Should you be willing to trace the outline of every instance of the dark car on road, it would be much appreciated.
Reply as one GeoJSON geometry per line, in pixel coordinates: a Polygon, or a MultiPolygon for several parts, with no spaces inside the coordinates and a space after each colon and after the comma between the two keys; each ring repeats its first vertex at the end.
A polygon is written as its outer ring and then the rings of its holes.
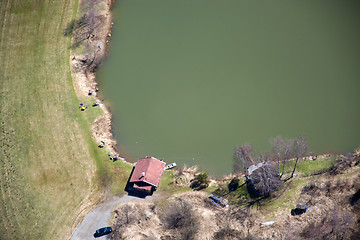
{"type": "Polygon", "coordinates": [[[103,236],[108,234],[112,232],[112,228],[110,227],[105,227],[103,228],[97,229],[95,233],[94,232],[94,236],[95,238],[103,236]]]}

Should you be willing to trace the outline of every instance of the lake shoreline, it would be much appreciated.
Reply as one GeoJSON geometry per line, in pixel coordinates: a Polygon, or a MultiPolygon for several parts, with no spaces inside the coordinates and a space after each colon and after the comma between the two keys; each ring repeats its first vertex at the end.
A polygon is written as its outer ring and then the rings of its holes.
{"type": "MultiPolygon", "coordinates": [[[[98,93],[98,83],[96,79],[97,68],[103,63],[109,53],[110,43],[112,33],[113,21],[111,10],[115,3],[115,0],[103,0],[102,2],[106,8],[100,13],[103,20],[101,26],[94,33],[95,36],[91,39],[89,39],[90,44],[93,44],[97,49],[97,63],[96,67],[90,67],[83,63],[88,61],[91,55],[91,52],[80,54],[71,53],[70,58],[70,62],[73,84],[76,92],[80,99],[88,97],[89,90],[92,91],[92,97],[94,97],[96,102],[100,103],[99,106],[103,109],[104,114],[97,118],[92,125],[90,131],[97,144],[100,144],[103,140],[106,144],[106,148],[114,155],[121,156],[122,154],[118,149],[118,143],[113,134],[113,127],[112,114],[109,108],[103,103],[104,101],[98,93]]],[[[212,179],[216,179],[216,181],[220,181],[228,180],[236,176],[230,172],[220,177],[212,177],[212,179]]],[[[121,159],[131,164],[122,155],[121,159]]]]}
{"type": "MultiPolygon", "coordinates": [[[[105,0],[103,1],[105,9],[98,14],[102,19],[101,27],[97,28],[92,39],[88,40],[88,44],[92,45],[96,50],[96,55],[92,61],[96,58],[96,66],[87,65],[87,63],[90,58],[92,53],[90,51],[80,54],[75,54],[73,50],[70,55],[70,64],[73,83],[76,93],[80,99],[92,96],[102,109],[104,113],[95,120],[90,129],[92,137],[94,138],[97,144],[101,144],[101,140],[105,142],[105,147],[114,155],[121,156],[117,148],[117,142],[114,137],[112,131],[112,115],[108,107],[103,102],[98,93],[98,83],[96,80],[96,75],[97,69],[104,61],[109,51],[112,28],[113,23],[112,18],[111,10],[115,2],[114,0],[105,0]],[[91,90],[91,96],[89,93],[91,90]]],[[[121,157],[121,159],[125,161],[125,159],[121,157]]]]}

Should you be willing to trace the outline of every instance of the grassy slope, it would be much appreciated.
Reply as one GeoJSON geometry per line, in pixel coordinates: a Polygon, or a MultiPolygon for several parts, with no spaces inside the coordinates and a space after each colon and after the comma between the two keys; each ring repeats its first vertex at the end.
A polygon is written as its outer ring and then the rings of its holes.
{"type": "Polygon", "coordinates": [[[74,92],[69,65],[69,54],[70,38],[65,38],[62,33],[68,23],[75,16],[78,0],[64,0],[60,1],[44,0],[23,1],[19,0],[2,0],[0,4],[0,109],[1,124],[0,181],[1,186],[0,209],[0,239],[68,239],[80,218],[97,199],[100,187],[95,187],[94,182],[102,182],[104,186],[111,186],[113,192],[119,193],[123,190],[113,180],[122,180],[127,172],[117,173],[119,164],[112,166],[104,161],[105,152],[99,152],[89,133],[89,122],[95,117],[88,113],[80,112],[78,108],[79,102],[74,92]]]}
{"type": "MultiPolygon", "coordinates": [[[[266,204],[268,212],[265,212],[270,215],[274,213],[272,210],[279,207],[283,209],[287,210],[295,205],[300,193],[301,188],[314,178],[320,178],[318,177],[311,177],[310,175],[318,173],[327,170],[335,163],[336,157],[325,157],[319,156],[316,161],[306,160],[299,160],[296,170],[295,174],[297,175],[289,181],[285,183],[286,191],[282,194],[280,198],[266,204]]],[[[212,192],[217,195],[223,196],[228,199],[231,204],[236,204],[242,206],[244,206],[255,199],[250,198],[247,190],[246,185],[242,185],[246,179],[244,177],[240,179],[240,184],[242,187],[233,192],[229,192],[228,187],[229,181],[222,184],[216,189],[212,192]]],[[[285,179],[290,176],[294,166],[295,161],[288,161],[285,166],[285,171],[286,177],[282,177],[285,179]]],[[[285,190],[283,189],[279,190],[279,194],[285,190]]],[[[277,163],[274,163],[275,168],[277,168],[277,163]]],[[[282,169],[282,164],[280,164],[280,169],[282,169]]]]}

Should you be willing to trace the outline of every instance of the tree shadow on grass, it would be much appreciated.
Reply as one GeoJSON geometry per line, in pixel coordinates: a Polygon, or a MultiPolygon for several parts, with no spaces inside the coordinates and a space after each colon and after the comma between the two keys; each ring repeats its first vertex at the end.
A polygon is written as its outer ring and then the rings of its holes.
{"type": "Polygon", "coordinates": [[[89,24],[86,21],[86,15],[84,15],[78,19],[73,19],[68,23],[63,31],[63,36],[68,37],[72,36],[73,38],[73,42],[71,46],[72,50],[78,47],[82,42],[90,37],[88,28],[89,24]]]}

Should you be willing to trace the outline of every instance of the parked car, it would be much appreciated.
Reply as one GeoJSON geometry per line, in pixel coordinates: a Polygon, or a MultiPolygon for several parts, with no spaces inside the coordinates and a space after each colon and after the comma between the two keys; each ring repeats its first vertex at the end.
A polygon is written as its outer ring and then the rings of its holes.
{"type": "Polygon", "coordinates": [[[226,207],[230,206],[228,204],[228,200],[222,197],[218,197],[212,194],[209,197],[209,198],[214,204],[219,206],[220,205],[222,207],[226,207]]]}
{"type": "Polygon", "coordinates": [[[105,227],[103,228],[97,229],[95,233],[94,232],[94,236],[95,238],[103,236],[108,234],[112,232],[112,228],[110,227],[105,227]]]}

